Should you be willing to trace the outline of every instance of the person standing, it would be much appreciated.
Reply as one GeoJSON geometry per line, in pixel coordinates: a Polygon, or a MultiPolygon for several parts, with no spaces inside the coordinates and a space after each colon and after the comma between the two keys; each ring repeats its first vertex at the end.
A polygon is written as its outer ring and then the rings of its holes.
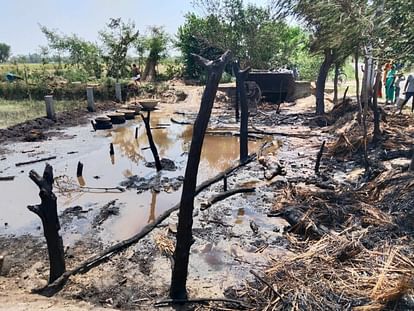
{"type": "Polygon", "coordinates": [[[137,64],[133,64],[132,67],[132,78],[135,82],[136,83],[140,83],[141,76],[140,73],[139,68],[135,65],[137,64]]]}
{"type": "Polygon", "coordinates": [[[385,86],[386,92],[386,104],[392,104],[394,101],[395,89],[394,84],[395,80],[395,76],[396,72],[395,65],[392,65],[391,69],[389,70],[387,74],[385,86]]]}
{"type": "MultiPolygon", "coordinates": [[[[405,98],[403,102],[401,104],[399,113],[401,114],[404,106],[410,99],[410,98],[414,97],[414,77],[412,73],[408,75],[404,89],[403,95],[404,94],[405,94],[405,98]]],[[[414,103],[413,101],[411,110],[413,113],[414,107],[414,103]]]]}
{"type": "Polygon", "coordinates": [[[400,96],[400,86],[401,82],[405,80],[405,77],[403,73],[398,73],[397,76],[395,83],[395,99],[394,104],[396,105],[400,96]]]}

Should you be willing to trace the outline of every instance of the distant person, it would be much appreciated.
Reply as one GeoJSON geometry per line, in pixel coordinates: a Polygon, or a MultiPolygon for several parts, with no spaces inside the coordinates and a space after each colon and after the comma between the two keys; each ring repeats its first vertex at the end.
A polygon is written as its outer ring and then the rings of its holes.
{"type": "Polygon", "coordinates": [[[395,88],[394,84],[395,82],[395,78],[396,72],[395,65],[392,65],[390,69],[387,74],[385,83],[386,95],[386,104],[390,104],[394,103],[395,88]]]}
{"type": "Polygon", "coordinates": [[[401,82],[405,80],[405,77],[403,73],[398,73],[397,76],[395,83],[395,99],[394,104],[397,104],[398,100],[400,96],[400,86],[401,82]]]}
{"type": "MultiPolygon", "coordinates": [[[[414,75],[411,73],[410,73],[407,78],[403,94],[405,94],[405,98],[403,102],[401,104],[399,113],[402,113],[402,110],[404,106],[410,99],[410,98],[414,97],[414,75]]],[[[414,103],[413,101],[411,110],[413,113],[414,107],[414,103]]]]}
{"type": "Polygon", "coordinates": [[[140,83],[141,77],[139,69],[136,65],[137,64],[133,64],[132,67],[132,78],[135,82],[136,83],[140,83]]]}

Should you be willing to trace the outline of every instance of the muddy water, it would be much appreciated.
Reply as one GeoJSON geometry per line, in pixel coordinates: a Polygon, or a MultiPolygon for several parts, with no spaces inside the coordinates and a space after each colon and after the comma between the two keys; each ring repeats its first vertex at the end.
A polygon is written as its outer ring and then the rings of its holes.
{"type": "MultiPolygon", "coordinates": [[[[91,193],[80,191],[80,186],[91,187],[116,187],[129,176],[135,175],[148,178],[156,174],[155,169],[145,167],[145,163],[153,161],[152,155],[149,149],[144,127],[139,117],[111,130],[92,132],[90,126],[73,127],[62,131],[62,136],[40,143],[17,143],[6,146],[11,152],[5,155],[6,159],[0,162],[0,176],[16,176],[14,181],[0,183],[0,234],[41,234],[40,221],[37,217],[26,209],[27,205],[37,204],[40,200],[37,187],[28,177],[29,170],[34,169],[41,174],[45,164],[39,163],[17,167],[13,164],[24,161],[56,155],[57,159],[48,161],[53,167],[57,183],[55,192],[58,198],[58,208],[60,212],[69,207],[80,206],[89,213],[85,213],[86,219],[75,220],[69,227],[63,226],[63,235],[66,243],[70,243],[81,237],[83,233],[90,229],[91,220],[103,205],[116,198],[120,207],[120,214],[110,218],[105,222],[101,231],[101,238],[108,242],[127,238],[135,233],[165,210],[177,203],[181,194],[181,190],[171,193],[157,193],[145,192],[138,195],[135,190],[128,190],[122,193],[115,191],[106,192],[95,190],[91,193]],[[75,177],[78,160],[83,163],[83,179],[79,180],[75,177]],[[112,158],[109,153],[109,146],[112,141],[115,154],[112,158]],[[135,139],[135,128],[138,128],[138,138],[135,139]]],[[[184,174],[192,130],[191,126],[171,124],[169,115],[157,111],[152,113],[151,122],[153,128],[153,136],[161,157],[165,157],[174,160],[178,168],[175,172],[161,172],[161,176],[176,177],[184,174]]],[[[205,139],[199,173],[198,182],[205,180],[230,166],[238,157],[238,138],[228,137],[207,136],[205,139]]],[[[257,143],[251,142],[251,150],[257,147],[257,143]]]]}

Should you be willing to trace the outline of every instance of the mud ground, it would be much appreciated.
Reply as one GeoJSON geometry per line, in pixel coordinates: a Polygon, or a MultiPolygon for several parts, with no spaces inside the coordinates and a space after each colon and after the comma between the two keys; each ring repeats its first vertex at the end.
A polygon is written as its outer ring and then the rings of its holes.
{"type": "MultiPolygon", "coordinates": [[[[200,194],[196,200],[193,229],[194,239],[190,260],[188,283],[189,296],[210,298],[226,296],[244,301],[254,310],[263,310],[273,302],[256,298],[266,295],[266,286],[257,281],[251,270],[263,275],[279,260],[302,253],[292,241],[300,241],[304,245],[311,240],[315,241],[332,231],[343,231],[351,213],[360,225],[362,219],[369,223],[362,226],[381,234],[371,234],[363,242],[363,247],[373,249],[383,238],[391,242],[396,237],[406,237],[407,256],[413,260],[413,230],[408,223],[395,229],[374,223],[365,215],[350,208],[340,218],[336,212],[329,218],[320,218],[310,214],[314,226],[304,223],[302,218],[297,222],[305,225],[302,229],[290,231],[296,224],[292,223],[291,210],[307,212],[303,206],[326,202],[318,196],[321,191],[326,195],[330,195],[336,206],[355,206],[356,202],[346,200],[346,194],[362,189],[366,186],[379,184],[374,173],[368,178],[364,176],[363,163],[356,147],[346,154],[335,154],[334,146],[348,122],[321,128],[319,120],[313,116],[313,97],[293,103],[281,105],[280,113],[275,112],[274,106],[264,104],[250,121],[255,127],[272,134],[256,133],[256,138],[267,145],[258,154],[260,161],[255,161],[236,171],[228,179],[229,188],[253,186],[257,189],[253,194],[239,194],[217,203],[204,211],[200,210],[202,203],[223,190],[223,183],[216,183],[200,194]],[[323,141],[328,141],[328,151],[321,161],[321,174],[316,175],[314,169],[316,156],[323,141]],[[269,179],[275,166],[283,168],[283,175],[277,174],[269,179]],[[299,188],[310,192],[299,199],[299,188]],[[280,212],[279,217],[269,217],[276,212],[280,212]],[[291,194],[292,185],[298,188],[291,194]]],[[[87,273],[74,276],[54,298],[49,299],[30,294],[30,290],[45,285],[48,274],[47,250],[42,236],[0,236],[0,249],[5,255],[0,282],[0,309],[32,310],[38,308],[52,308],[58,310],[86,310],[99,307],[129,310],[133,309],[152,310],[154,302],[165,299],[168,295],[178,213],[173,213],[170,217],[143,239],[87,273]]],[[[95,217],[94,225],[75,243],[66,249],[66,261],[69,269],[109,246],[99,239],[97,232],[103,230],[102,224],[114,217],[122,207],[113,202],[109,205],[101,205],[95,217]]],[[[211,130],[228,133],[237,130],[233,112],[223,99],[214,108],[211,123],[211,130]]],[[[176,104],[173,110],[186,112],[185,120],[193,121],[202,88],[176,86],[190,95],[183,104],[176,104]]],[[[88,208],[82,206],[65,211],[61,217],[62,227],[71,227],[74,221],[88,213],[88,208]]],[[[400,162],[384,163],[377,161],[373,168],[385,174],[396,168],[403,173],[410,160],[403,157],[400,162]]],[[[389,304],[382,309],[411,310],[412,288],[403,293],[404,304],[389,304]]],[[[383,213],[390,214],[391,203],[399,196],[390,191],[387,198],[370,203],[380,207],[383,213]]],[[[401,208],[394,208],[393,222],[397,223],[404,205],[412,201],[410,197],[400,202],[401,208]]],[[[287,301],[292,298],[287,293],[283,296],[286,301],[284,308],[295,307],[287,301]]],[[[234,305],[222,305],[211,308],[231,310],[234,305]]],[[[183,308],[201,310],[205,308],[195,305],[183,308]]],[[[381,152],[372,147],[372,158],[381,152]]],[[[403,117],[411,125],[412,117],[403,117]]],[[[16,128],[18,140],[22,128],[16,128]]],[[[364,303],[351,301],[356,307],[364,303]]],[[[307,310],[303,304],[299,310],[307,310]]],[[[391,120],[387,127],[393,127],[391,120]]]]}

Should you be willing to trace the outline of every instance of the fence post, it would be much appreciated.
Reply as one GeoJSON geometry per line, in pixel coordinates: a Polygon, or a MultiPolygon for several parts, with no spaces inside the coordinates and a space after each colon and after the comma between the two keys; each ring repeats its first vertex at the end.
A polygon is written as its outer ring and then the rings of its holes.
{"type": "Polygon", "coordinates": [[[56,120],[55,112],[54,107],[53,97],[52,95],[48,95],[44,97],[46,106],[46,110],[47,118],[49,119],[56,120]]]}
{"type": "Polygon", "coordinates": [[[87,94],[87,104],[88,104],[87,108],[89,112],[94,112],[96,111],[94,99],[93,92],[93,87],[88,87],[86,88],[87,94]]]}
{"type": "Polygon", "coordinates": [[[117,83],[119,82],[115,83],[115,87],[116,99],[118,102],[122,102],[122,96],[121,87],[121,83],[117,83]]]}

